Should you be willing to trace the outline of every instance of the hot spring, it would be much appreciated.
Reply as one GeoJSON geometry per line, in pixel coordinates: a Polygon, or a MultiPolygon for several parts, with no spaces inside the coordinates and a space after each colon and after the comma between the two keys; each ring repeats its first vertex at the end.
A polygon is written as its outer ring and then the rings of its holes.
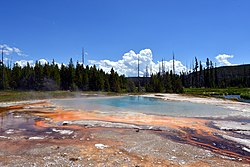
{"type": "Polygon", "coordinates": [[[208,104],[202,104],[189,102],[169,101],[164,100],[156,98],[139,96],[122,96],[118,97],[85,97],[81,98],[59,99],[54,99],[50,101],[56,105],[61,106],[67,109],[72,109],[88,111],[98,111],[112,114],[114,113],[119,114],[119,112],[138,112],[147,114],[151,114],[171,116],[196,117],[206,117],[221,116],[225,116],[239,112],[233,110],[227,109],[219,106],[208,104]]]}

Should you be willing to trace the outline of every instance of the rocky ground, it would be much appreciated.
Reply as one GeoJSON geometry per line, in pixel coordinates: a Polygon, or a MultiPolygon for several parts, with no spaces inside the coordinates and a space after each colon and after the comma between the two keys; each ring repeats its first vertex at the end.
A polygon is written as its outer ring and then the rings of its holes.
{"type": "Polygon", "coordinates": [[[194,118],[181,118],[161,116],[147,115],[138,113],[126,115],[115,115],[113,116],[100,114],[96,112],[89,112],[65,110],[52,104],[47,101],[31,101],[20,103],[5,103],[0,110],[0,166],[108,166],[214,166],[249,166],[250,160],[249,143],[249,123],[246,121],[240,121],[194,118]]]}

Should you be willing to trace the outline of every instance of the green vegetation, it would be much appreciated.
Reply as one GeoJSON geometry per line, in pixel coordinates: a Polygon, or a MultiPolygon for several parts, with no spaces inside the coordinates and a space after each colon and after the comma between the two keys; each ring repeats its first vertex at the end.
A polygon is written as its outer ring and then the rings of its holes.
{"type": "Polygon", "coordinates": [[[204,68],[200,60],[199,64],[197,58],[195,58],[193,70],[186,73],[181,74],[182,83],[184,86],[184,94],[199,95],[205,96],[220,95],[241,95],[241,98],[250,99],[250,65],[227,66],[223,67],[219,67],[217,68],[215,64],[207,58],[205,67],[204,68]]]}
{"type": "Polygon", "coordinates": [[[170,73],[168,72],[160,74],[161,73],[155,74],[157,75],[152,75],[149,81],[144,86],[146,90],[146,92],[152,92],[169,93],[181,93],[183,92],[183,88],[181,80],[179,75],[173,74],[172,75],[172,71],[170,71],[170,73]]]}
{"type": "Polygon", "coordinates": [[[77,91],[75,90],[84,91],[91,91],[122,92],[126,92],[128,90],[127,85],[127,81],[124,75],[119,76],[112,68],[110,74],[106,73],[101,69],[97,69],[96,66],[87,66],[85,67],[81,64],[77,63],[75,67],[71,58],[68,65],[61,64],[61,68],[53,60],[52,64],[47,63],[44,65],[40,64],[40,62],[36,62],[34,66],[30,66],[28,62],[27,66],[21,67],[16,63],[13,68],[5,67],[7,66],[1,67],[1,72],[4,71],[4,81],[2,75],[1,75],[0,79],[0,89],[5,90],[28,90],[45,91],[64,90],[77,91]]]}
{"type": "Polygon", "coordinates": [[[250,88],[239,88],[234,87],[230,88],[185,88],[184,91],[185,94],[198,95],[203,95],[207,96],[216,95],[244,95],[242,96],[246,95],[245,97],[241,97],[243,98],[248,97],[246,96],[250,94],[250,88]]]}
{"type": "Polygon", "coordinates": [[[78,95],[79,93],[67,91],[0,91],[0,102],[8,101],[12,101],[29,100],[34,100],[50,98],[70,97],[73,97],[78,95]]]}
{"type": "Polygon", "coordinates": [[[240,96],[241,98],[246,99],[250,99],[250,90],[247,92],[241,93],[240,96]]]}
{"type": "Polygon", "coordinates": [[[43,65],[38,62],[33,66],[28,65],[21,67],[16,63],[13,68],[7,67],[2,64],[1,69],[4,79],[0,74],[0,90],[5,90],[0,93],[0,101],[13,100],[40,99],[51,97],[75,96],[83,92],[106,92],[106,94],[135,93],[155,92],[166,93],[184,93],[186,94],[207,96],[216,95],[241,95],[242,98],[250,99],[250,88],[245,88],[250,86],[250,65],[245,65],[215,68],[213,62],[207,59],[205,67],[203,67],[202,63],[195,58],[193,70],[179,75],[172,73],[172,70],[166,72],[164,71],[151,75],[151,77],[138,77],[126,78],[124,75],[120,75],[112,68],[108,74],[95,66],[84,66],[78,62],[75,66],[71,58],[68,65],[61,64],[60,66],[53,61],[51,64],[47,63],[43,65]]]}
{"type": "Polygon", "coordinates": [[[101,96],[102,95],[113,96],[122,95],[121,93],[109,92],[105,92],[87,91],[83,91],[85,92],[79,91],[60,91],[62,90],[56,91],[29,91],[21,90],[23,91],[9,90],[0,91],[0,102],[12,101],[31,100],[47,99],[52,98],[59,98],[74,97],[93,96],[97,95],[97,94],[101,96]]]}
{"type": "MultiPolygon", "coordinates": [[[[4,90],[33,91],[54,91],[58,90],[75,91],[90,91],[113,92],[117,93],[144,92],[173,92],[178,93],[182,92],[183,88],[179,75],[173,75],[170,71],[170,75],[168,72],[163,74],[159,73],[151,76],[146,84],[142,85],[129,80],[124,75],[120,75],[112,68],[109,74],[100,69],[96,68],[96,66],[88,66],[84,67],[82,64],[78,63],[75,66],[71,58],[68,65],[61,64],[60,69],[58,64],[53,61],[51,64],[47,63],[43,65],[39,62],[36,62],[34,66],[32,66],[28,63],[25,67],[21,67],[16,63],[13,68],[1,66],[1,71],[4,77],[0,76],[0,89],[4,90]]],[[[39,96],[40,94],[36,95],[39,96]]]]}
{"type": "Polygon", "coordinates": [[[216,67],[216,65],[212,61],[207,58],[206,65],[204,68],[200,60],[199,64],[198,61],[195,57],[195,63],[194,61],[195,66],[193,67],[193,71],[185,72],[181,73],[182,84],[183,84],[185,88],[225,88],[236,87],[243,88],[250,87],[250,65],[227,66],[221,67],[216,67]]]}

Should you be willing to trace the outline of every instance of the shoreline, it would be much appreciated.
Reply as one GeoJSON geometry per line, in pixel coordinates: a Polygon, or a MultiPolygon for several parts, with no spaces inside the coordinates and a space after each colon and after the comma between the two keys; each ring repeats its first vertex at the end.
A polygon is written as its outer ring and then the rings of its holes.
{"type": "MultiPolygon", "coordinates": [[[[249,146],[244,144],[249,141],[249,137],[242,141],[235,137],[240,137],[247,136],[245,129],[250,124],[230,124],[226,121],[207,120],[200,118],[193,118],[173,117],[154,115],[150,115],[139,113],[125,113],[122,115],[110,115],[102,113],[72,110],[62,108],[51,103],[47,100],[40,101],[27,101],[15,103],[10,103],[5,107],[6,111],[2,115],[3,122],[1,123],[0,140],[0,146],[8,149],[0,151],[0,160],[6,164],[11,164],[15,163],[14,157],[19,160],[24,165],[27,160],[31,163],[36,163],[47,164],[57,161],[61,164],[67,165],[71,163],[78,165],[91,163],[96,165],[101,164],[110,164],[110,166],[117,166],[117,162],[121,165],[133,166],[137,165],[142,166],[170,166],[210,166],[213,164],[243,166],[250,162],[249,155],[249,146]],[[18,149],[21,146],[23,151],[31,152],[35,152],[36,156],[30,155],[28,159],[25,155],[19,155],[22,151],[18,149]],[[51,153],[50,147],[57,148],[51,153]],[[74,148],[72,151],[66,151],[70,148],[74,148]],[[37,156],[41,157],[41,159],[34,158],[37,156]]],[[[193,98],[170,94],[165,95],[157,94],[166,100],[180,100],[198,101],[193,98]]],[[[220,102],[213,99],[209,103],[217,104],[220,102]]],[[[224,104],[236,104],[228,101],[224,104]]],[[[148,96],[155,96],[155,93],[148,96]]],[[[0,163],[1,167],[5,165],[0,163]]]]}
{"type": "Polygon", "coordinates": [[[250,103],[248,103],[226,99],[218,98],[214,97],[200,96],[198,97],[190,94],[183,94],[163,93],[159,93],[139,94],[128,94],[110,95],[101,94],[95,93],[96,94],[90,93],[91,94],[86,93],[82,93],[74,96],[56,97],[50,98],[46,98],[30,100],[22,100],[8,101],[0,102],[0,107],[4,107],[18,104],[27,103],[34,103],[38,102],[47,101],[55,99],[62,99],[60,100],[75,98],[87,98],[85,97],[92,98],[100,97],[106,98],[110,97],[115,98],[113,97],[128,96],[140,96],[158,98],[169,101],[177,101],[188,102],[204,104],[210,104],[224,106],[230,104],[240,106],[244,106],[248,107],[249,105],[249,109],[242,108],[242,107],[238,109],[238,110],[250,112],[250,103]]]}
{"type": "Polygon", "coordinates": [[[221,106],[225,108],[231,109],[244,112],[250,112],[250,103],[246,103],[237,101],[233,101],[228,99],[224,99],[212,97],[198,97],[190,95],[177,94],[155,93],[157,94],[152,94],[142,95],[140,96],[148,97],[152,97],[162,99],[168,101],[176,101],[187,102],[203,104],[208,104],[221,106]],[[227,106],[229,105],[234,105],[232,106],[227,106]]]}

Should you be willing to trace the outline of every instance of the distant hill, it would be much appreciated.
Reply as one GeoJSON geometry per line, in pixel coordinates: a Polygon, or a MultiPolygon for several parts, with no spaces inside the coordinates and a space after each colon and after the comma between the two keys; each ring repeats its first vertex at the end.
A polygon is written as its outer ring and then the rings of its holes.
{"type": "Polygon", "coordinates": [[[250,64],[243,64],[245,65],[230,66],[226,66],[218,67],[217,70],[217,75],[218,79],[227,78],[240,78],[245,77],[249,79],[250,77],[250,64]]]}
{"type": "Polygon", "coordinates": [[[138,77],[140,78],[136,77],[127,77],[128,80],[135,83],[137,85],[138,85],[138,81],[140,81],[141,86],[144,86],[146,83],[150,81],[150,77],[138,77]]]}
{"type": "Polygon", "coordinates": [[[246,65],[227,66],[217,67],[215,68],[203,69],[201,73],[199,70],[197,73],[195,72],[183,75],[182,78],[183,85],[186,87],[208,87],[212,88],[215,87],[219,88],[234,87],[250,87],[250,64],[244,64],[246,65]]]}
{"type": "MultiPolygon", "coordinates": [[[[219,88],[234,87],[250,87],[250,64],[245,64],[243,65],[228,66],[224,66],[208,69],[210,70],[204,69],[200,74],[200,71],[197,72],[197,74],[194,72],[187,74],[181,75],[182,81],[182,85],[185,87],[211,87],[211,88],[215,87],[219,88]]],[[[143,86],[150,81],[150,77],[127,77],[128,80],[135,83],[135,85],[138,85],[138,81],[140,81],[140,85],[143,86]]]]}

